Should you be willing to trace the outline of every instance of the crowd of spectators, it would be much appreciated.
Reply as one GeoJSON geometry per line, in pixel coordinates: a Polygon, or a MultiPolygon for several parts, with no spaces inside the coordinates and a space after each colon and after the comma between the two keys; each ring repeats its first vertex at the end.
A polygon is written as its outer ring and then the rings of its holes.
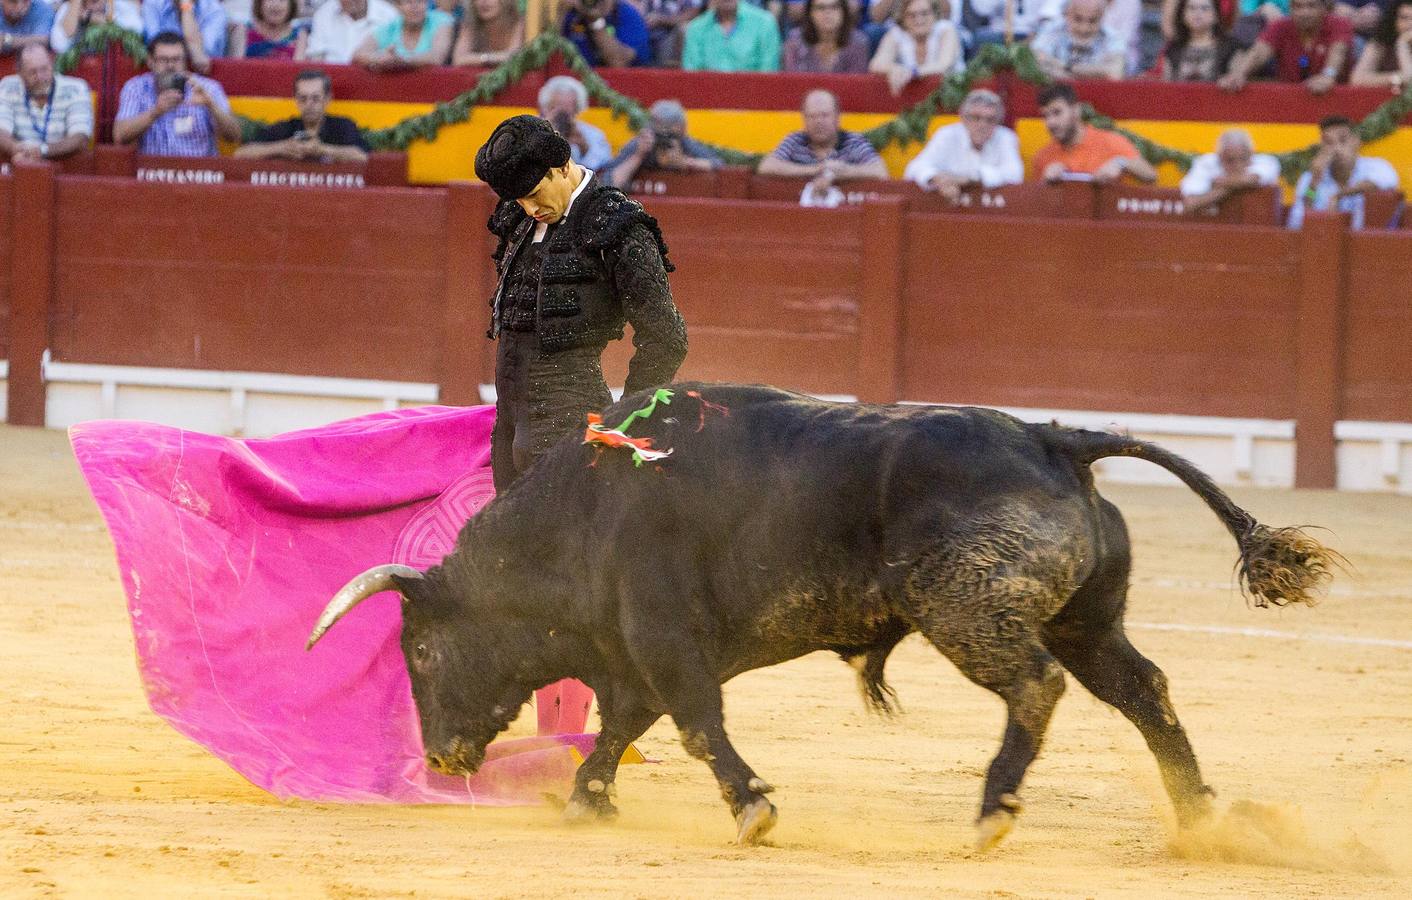
{"type": "MultiPolygon", "coordinates": [[[[1256,78],[1301,83],[1316,94],[1345,82],[1400,91],[1412,76],[1412,0],[1160,0],[1160,25],[1143,15],[1142,0],[915,0],[556,0],[550,25],[573,43],[592,66],[642,66],[730,72],[877,73],[898,93],[915,80],[957,72],[986,43],[1028,42],[1044,70],[1053,78],[1157,79],[1217,83],[1234,92],[1256,78]]],[[[32,43],[46,43],[58,54],[68,49],[87,27],[109,21],[141,34],[146,42],[167,31],[182,36],[192,72],[206,74],[214,57],[274,58],[363,65],[381,71],[436,65],[492,67],[526,42],[524,0],[63,0],[0,0],[0,54],[12,54],[32,43]]]]}
{"type": "MultiPolygon", "coordinates": [[[[94,118],[84,82],[54,73],[53,54],[72,46],[86,28],[108,20],[146,35],[150,69],[122,86],[113,134],[115,140],[157,155],[215,155],[219,141],[239,143],[241,130],[220,84],[207,76],[212,59],[224,55],[359,64],[380,72],[444,64],[497,65],[524,44],[525,26],[520,0],[69,0],[54,10],[43,0],[0,0],[0,52],[17,55],[17,73],[0,81],[0,155],[18,159],[62,158],[89,144],[94,118]]],[[[1153,181],[1156,173],[1125,137],[1086,125],[1070,79],[1134,77],[1141,65],[1141,0],[1016,0],[1007,12],[1005,0],[712,0],[561,0],[558,26],[594,66],[646,65],[717,71],[866,72],[882,75],[896,94],[917,78],[956,72],[979,47],[1011,36],[1028,40],[1040,65],[1057,80],[1037,97],[1052,141],[1034,156],[1028,169],[1036,180],[1153,181]]],[[[1400,91],[1412,75],[1412,0],[1161,0],[1161,30],[1166,40],[1146,75],[1172,81],[1205,81],[1238,91],[1252,78],[1271,77],[1323,93],[1343,80],[1400,91]]],[[[575,77],[550,78],[538,95],[538,109],[571,144],[573,160],[624,187],[641,173],[709,171],[723,164],[716,152],[688,134],[684,106],[670,99],[653,104],[647,126],[615,154],[604,132],[582,119],[589,94],[575,77]]],[[[968,187],[999,188],[1025,179],[1017,136],[1004,125],[1003,100],[988,90],[967,95],[956,124],[939,129],[906,168],[904,178],[955,201],[968,187]]],[[[807,178],[802,201],[823,206],[840,202],[840,182],[888,177],[881,158],[862,135],[842,129],[840,101],[827,90],[814,90],[803,99],[803,128],[787,136],[758,166],[759,175],[807,178]]],[[[327,114],[333,84],[322,70],[307,69],[294,82],[297,117],[265,128],[237,152],[240,156],[329,161],[361,161],[368,151],[354,122],[327,114]]],[[[1397,187],[1397,174],[1385,161],[1360,156],[1356,132],[1346,118],[1332,117],[1321,124],[1321,149],[1296,189],[1295,224],[1307,209],[1343,209],[1361,219],[1363,194],[1397,187]]],[[[1231,129],[1193,166],[1181,185],[1189,205],[1200,209],[1278,179],[1274,158],[1257,153],[1247,132],[1231,129]]]]}

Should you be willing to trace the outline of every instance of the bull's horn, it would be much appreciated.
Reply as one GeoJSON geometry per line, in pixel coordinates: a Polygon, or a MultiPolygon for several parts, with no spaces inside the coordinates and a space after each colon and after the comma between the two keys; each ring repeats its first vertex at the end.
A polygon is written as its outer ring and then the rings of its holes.
{"type": "Polygon", "coordinates": [[[422,579],[422,573],[414,568],[397,564],[386,564],[371,568],[349,581],[333,598],[323,612],[306,645],[306,650],[310,649],[338,620],[364,599],[382,591],[398,590],[392,576],[410,579],[422,579]]]}

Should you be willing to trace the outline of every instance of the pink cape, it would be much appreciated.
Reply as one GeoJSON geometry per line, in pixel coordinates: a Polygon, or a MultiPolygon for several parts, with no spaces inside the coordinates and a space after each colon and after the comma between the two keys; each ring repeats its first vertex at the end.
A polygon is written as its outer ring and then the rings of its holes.
{"type": "Polygon", "coordinates": [[[374,565],[393,561],[425,569],[451,551],[461,525],[494,495],[488,459],[494,408],[428,407],[385,412],[263,440],[236,440],[140,422],[102,421],[75,425],[69,432],[76,458],[112,535],[128,601],[141,679],[152,710],[256,784],[278,796],[325,801],[511,805],[538,802],[542,791],[565,791],[578,761],[592,749],[592,735],[575,734],[496,742],[480,772],[469,780],[442,776],[425,769],[418,722],[399,641],[399,598],[390,592],[366,600],[307,653],[303,646],[323,607],[348,579],[374,565]]]}

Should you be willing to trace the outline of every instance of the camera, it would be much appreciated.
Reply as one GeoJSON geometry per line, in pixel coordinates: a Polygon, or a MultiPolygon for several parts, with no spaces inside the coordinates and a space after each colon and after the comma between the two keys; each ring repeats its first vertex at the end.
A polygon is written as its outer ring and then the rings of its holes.
{"type": "Polygon", "coordinates": [[[681,145],[680,138],[674,134],[654,134],[653,153],[656,156],[670,152],[674,149],[678,149],[681,145]]]}
{"type": "Polygon", "coordinates": [[[176,90],[184,94],[187,82],[187,76],[183,73],[166,73],[158,76],[156,86],[159,92],[170,90],[176,90]]]}
{"type": "Polygon", "coordinates": [[[572,115],[566,111],[558,111],[550,117],[551,124],[555,131],[562,137],[570,140],[573,128],[573,124],[572,115]]]}

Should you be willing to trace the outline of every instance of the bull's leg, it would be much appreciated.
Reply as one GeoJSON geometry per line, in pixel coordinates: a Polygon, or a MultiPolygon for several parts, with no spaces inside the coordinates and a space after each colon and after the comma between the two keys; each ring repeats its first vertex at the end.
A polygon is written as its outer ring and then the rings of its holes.
{"type": "Polygon", "coordinates": [[[1203,783],[1195,756],[1168,696],[1167,679],[1160,669],[1132,646],[1121,629],[1121,623],[1114,623],[1100,631],[1087,631],[1072,627],[1052,627],[1046,630],[1046,644],[1063,665],[1096,697],[1120,710],[1139,730],[1155,757],[1181,826],[1188,826],[1210,812],[1210,789],[1203,783]]]}
{"type": "Polygon", "coordinates": [[[1039,752],[1051,715],[1064,690],[1063,669],[1041,643],[1037,621],[1051,612],[1059,601],[1041,581],[1024,577],[1001,577],[970,565],[963,558],[960,563],[938,560],[913,577],[910,599],[920,630],[967,678],[999,695],[1007,706],[1007,720],[1000,750],[988,769],[978,821],[978,844],[983,850],[995,846],[1010,831],[1021,805],[1017,794],[1025,772],[1039,752]]]}
{"type": "Polygon", "coordinates": [[[722,696],[718,679],[689,634],[668,632],[663,626],[674,619],[665,610],[663,616],[645,624],[641,631],[631,623],[624,627],[630,652],[644,680],[672,716],[688,754],[708,763],[737,822],[737,843],[746,844],[757,843],[775,824],[778,810],[763,796],[773,790],[738,754],[728,739],[724,726],[722,696]]]}
{"type": "Polygon", "coordinates": [[[576,771],[574,791],[564,812],[565,819],[571,822],[584,821],[592,818],[613,819],[618,813],[612,799],[616,796],[615,778],[621,757],[631,743],[642,735],[661,715],[639,703],[635,692],[623,687],[613,687],[599,697],[602,728],[593,751],[576,771]]]}

